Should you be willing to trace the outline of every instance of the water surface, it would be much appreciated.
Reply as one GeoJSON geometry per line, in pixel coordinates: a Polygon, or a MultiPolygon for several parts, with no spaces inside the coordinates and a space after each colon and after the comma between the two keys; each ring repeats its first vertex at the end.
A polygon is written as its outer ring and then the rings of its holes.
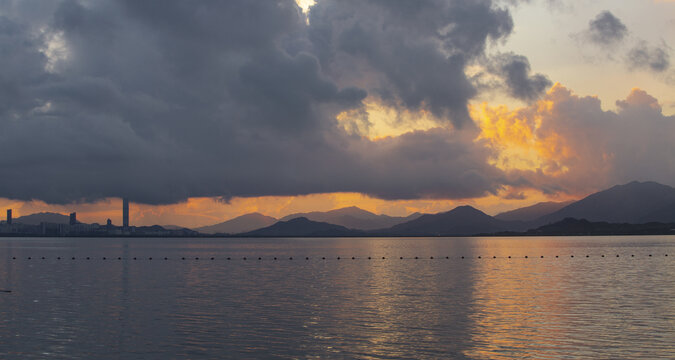
{"type": "Polygon", "coordinates": [[[0,238],[0,288],[13,291],[0,294],[0,358],[40,359],[49,357],[82,359],[101,358],[358,358],[553,359],[576,358],[629,359],[674,359],[675,351],[675,236],[627,237],[455,238],[191,239],[0,238]]]}

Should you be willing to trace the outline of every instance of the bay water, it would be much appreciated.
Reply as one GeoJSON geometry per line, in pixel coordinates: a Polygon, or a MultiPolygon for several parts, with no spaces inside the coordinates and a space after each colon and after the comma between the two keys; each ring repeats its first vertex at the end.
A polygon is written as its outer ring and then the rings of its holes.
{"type": "Polygon", "coordinates": [[[179,238],[0,238],[0,303],[0,359],[168,359],[264,358],[455,359],[675,359],[675,236],[626,236],[620,237],[394,238],[179,238]]]}

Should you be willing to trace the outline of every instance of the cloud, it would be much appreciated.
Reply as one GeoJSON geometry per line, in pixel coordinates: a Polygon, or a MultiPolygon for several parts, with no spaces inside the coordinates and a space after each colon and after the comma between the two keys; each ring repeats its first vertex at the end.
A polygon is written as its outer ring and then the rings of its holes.
{"type": "Polygon", "coordinates": [[[589,39],[596,44],[604,46],[609,46],[621,42],[628,34],[628,30],[625,24],[618,18],[609,11],[603,11],[597,15],[594,19],[589,22],[589,26],[586,32],[589,39]]]}
{"type": "Polygon", "coordinates": [[[523,56],[509,53],[497,56],[495,60],[495,72],[502,77],[503,77],[509,93],[513,97],[521,100],[530,101],[535,100],[541,96],[553,83],[543,74],[530,74],[531,71],[528,59],[523,56]]]}
{"type": "Polygon", "coordinates": [[[665,116],[657,100],[641,89],[633,89],[626,99],[617,102],[618,111],[604,111],[597,97],[579,96],[557,83],[543,99],[532,105],[512,111],[505,108],[492,108],[485,105],[475,117],[480,118],[481,136],[498,155],[492,160],[511,177],[520,177],[526,180],[523,186],[537,188],[546,193],[587,194],[616,184],[639,180],[651,180],[675,186],[675,160],[672,156],[675,152],[675,116],[665,116]]]}
{"type": "Polygon", "coordinates": [[[645,69],[657,72],[663,72],[670,67],[670,59],[669,48],[665,46],[649,46],[646,42],[642,41],[633,47],[626,55],[626,60],[629,66],[634,69],[645,69]]]}
{"type": "Polygon", "coordinates": [[[466,66],[482,56],[487,43],[505,38],[513,28],[510,12],[487,1],[322,1],[311,8],[308,19],[293,0],[200,2],[168,1],[85,2],[65,0],[42,6],[22,1],[0,2],[0,90],[0,165],[4,170],[0,182],[0,196],[23,200],[37,199],[50,203],[90,202],[105,198],[126,196],[137,202],[152,204],[176,203],[190,197],[237,197],[353,191],[387,199],[434,198],[466,198],[495,192],[508,182],[501,170],[488,163],[491,150],[474,141],[477,131],[466,106],[477,91],[465,72],[466,66]],[[404,111],[432,112],[440,127],[376,141],[345,131],[336,119],[338,114],[362,111],[366,97],[404,111]]]}

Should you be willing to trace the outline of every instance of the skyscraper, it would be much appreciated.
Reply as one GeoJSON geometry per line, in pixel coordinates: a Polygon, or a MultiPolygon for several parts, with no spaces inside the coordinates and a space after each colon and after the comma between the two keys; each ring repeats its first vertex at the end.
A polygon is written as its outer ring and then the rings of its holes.
{"type": "Polygon", "coordinates": [[[123,198],[123,228],[128,228],[129,226],[129,203],[128,198],[123,198]]]}
{"type": "Polygon", "coordinates": [[[8,224],[12,224],[12,209],[7,209],[7,213],[6,222],[8,224]]]}
{"type": "Polygon", "coordinates": [[[69,222],[70,225],[76,225],[77,223],[76,216],[76,212],[72,212],[74,213],[70,213],[70,217],[69,222]]]}

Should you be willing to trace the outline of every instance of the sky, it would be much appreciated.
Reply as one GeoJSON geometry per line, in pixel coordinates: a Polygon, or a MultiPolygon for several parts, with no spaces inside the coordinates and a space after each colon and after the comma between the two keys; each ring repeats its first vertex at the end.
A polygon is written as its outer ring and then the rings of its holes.
{"type": "Polygon", "coordinates": [[[41,211],[77,212],[79,221],[104,223],[107,218],[121,223],[121,196],[130,198],[132,225],[169,224],[193,227],[208,225],[254,211],[279,218],[290,213],[353,206],[388,215],[442,212],[467,203],[491,214],[544,201],[573,200],[617,184],[649,180],[675,186],[675,1],[651,0],[447,0],[407,1],[403,0],[153,1],[0,0],[0,207],[14,209],[15,217],[41,211]]]}

